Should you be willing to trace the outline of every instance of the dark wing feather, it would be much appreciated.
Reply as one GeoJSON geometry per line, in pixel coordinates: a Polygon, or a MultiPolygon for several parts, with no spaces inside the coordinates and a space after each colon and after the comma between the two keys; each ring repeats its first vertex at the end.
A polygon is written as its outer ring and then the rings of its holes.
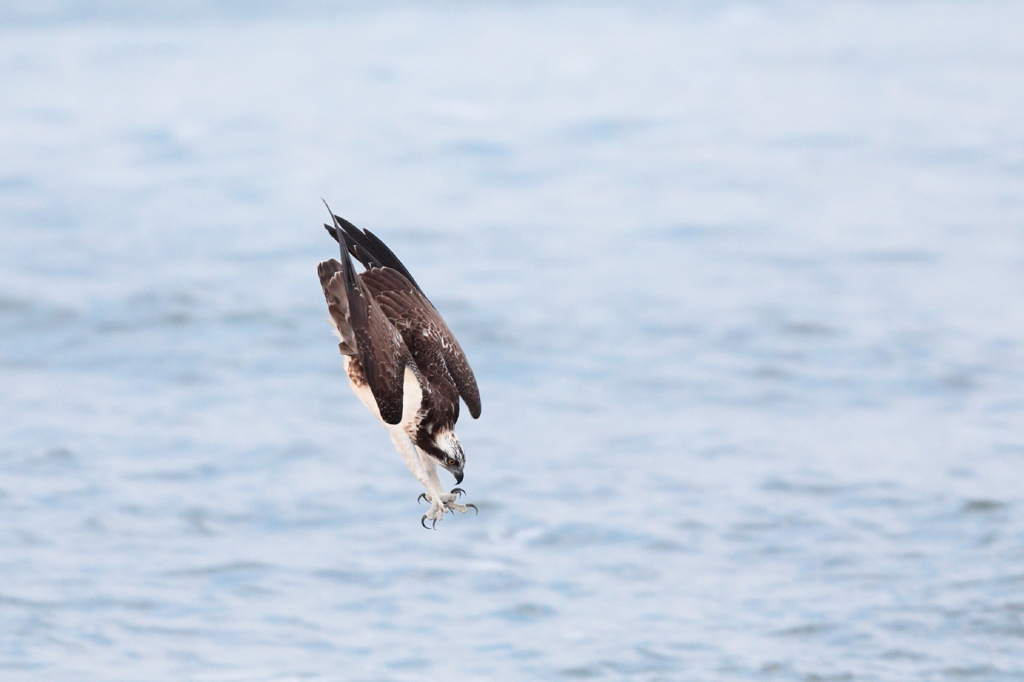
{"type": "Polygon", "coordinates": [[[338,233],[340,228],[348,238],[348,251],[368,269],[376,267],[388,267],[398,271],[426,298],[418,284],[398,257],[378,238],[368,230],[362,230],[343,218],[332,214],[337,227],[324,224],[325,228],[335,240],[340,242],[338,233]]]}
{"type": "Polygon", "coordinates": [[[424,357],[418,351],[424,338],[429,339],[429,348],[439,348],[444,367],[467,406],[473,418],[478,418],[481,412],[481,404],[479,391],[473,372],[463,351],[442,317],[417,287],[400,272],[388,267],[371,269],[361,274],[361,279],[387,318],[401,334],[421,372],[427,377],[435,371],[430,365],[434,359],[424,357]]]}
{"type": "Polygon", "coordinates": [[[402,419],[404,373],[411,360],[409,352],[397,330],[389,321],[363,283],[362,277],[356,275],[348,250],[346,237],[341,234],[341,268],[349,311],[348,319],[352,328],[358,355],[365,377],[377,404],[382,420],[389,424],[398,424],[402,419]]]}

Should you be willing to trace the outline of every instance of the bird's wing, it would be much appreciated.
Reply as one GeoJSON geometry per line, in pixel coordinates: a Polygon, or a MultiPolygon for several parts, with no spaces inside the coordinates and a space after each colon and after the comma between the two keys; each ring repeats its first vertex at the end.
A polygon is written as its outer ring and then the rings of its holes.
{"type": "Polygon", "coordinates": [[[401,336],[382,310],[365,284],[362,277],[357,275],[347,249],[347,240],[343,234],[341,240],[341,270],[335,277],[341,277],[348,304],[348,320],[353,333],[358,358],[362,366],[363,372],[377,404],[382,420],[389,424],[397,424],[401,421],[403,409],[403,389],[405,368],[411,364],[411,356],[401,336]]]}
{"type": "Polygon", "coordinates": [[[349,309],[347,295],[345,289],[341,263],[333,258],[318,264],[318,274],[331,319],[341,339],[339,346],[341,353],[348,356],[357,356],[357,348],[349,317],[349,309]]]}
{"type": "Polygon", "coordinates": [[[372,295],[382,312],[401,334],[414,360],[424,373],[430,373],[435,359],[423,356],[428,353],[438,352],[443,365],[473,417],[477,419],[482,411],[479,391],[474,374],[463,351],[442,317],[421,292],[418,287],[401,272],[390,267],[371,267],[359,277],[372,295]]]}
{"type": "Polygon", "coordinates": [[[378,238],[368,230],[362,230],[343,218],[332,214],[336,226],[324,224],[325,228],[335,240],[341,243],[340,236],[342,230],[348,238],[347,243],[349,252],[362,263],[365,268],[388,267],[397,271],[405,277],[420,293],[426,299],[425,295],[408,270],[393,252],[378,238]]]}

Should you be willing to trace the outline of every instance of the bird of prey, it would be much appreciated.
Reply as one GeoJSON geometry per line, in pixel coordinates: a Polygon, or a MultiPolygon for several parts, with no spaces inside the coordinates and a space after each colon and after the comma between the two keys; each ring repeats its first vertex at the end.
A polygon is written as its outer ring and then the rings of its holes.
{"type": "Polygon", "coordinates": [[[340,246],[340,261],[333,258],[319,263],[318,274],[351,387],[370,412],[381,420],[394,445],[427,492],[419,495],[432,505],[421,519],[421,525],[434,527],[447,511],[465,512],[476,505],[457,503],[456,498],[465,491],[457,487],[446,493],[438,477],[437,464],[453,474],[456,484],[462,483],[465,455],[454,428],[459,415],[460,395],[473,418],[479,418],[481,407],[479,391],[472,369],[452,332],[401,261],[379,238],[332,213],[333,225],[323,225],[340,246]],[[366,268],[361,274],[355,271],[352,256],[366,268]]]}

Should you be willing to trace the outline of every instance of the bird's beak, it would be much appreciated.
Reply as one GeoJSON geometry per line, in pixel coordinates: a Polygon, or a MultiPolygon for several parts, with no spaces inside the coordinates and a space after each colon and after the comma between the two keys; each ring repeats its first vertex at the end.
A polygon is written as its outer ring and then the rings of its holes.
{"type": "Polygon", "coordinates": [[[456,485],[461,484],[464,477],[463,469],[459,468],[451,472],[455,478],[456,485]]]}

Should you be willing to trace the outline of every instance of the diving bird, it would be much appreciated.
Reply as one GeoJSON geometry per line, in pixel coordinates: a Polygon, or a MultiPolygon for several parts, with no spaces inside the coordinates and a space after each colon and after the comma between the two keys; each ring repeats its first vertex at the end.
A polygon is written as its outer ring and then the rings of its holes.
{"type": "Polygon", "coordinates": [[[331,322],[340,340],[338,344],[352,390],[373,415],[381,420],[394,445],[425,490],[419,497],[432,505],[420,522],[425,527],[428,520],[433,528],[446,512],[477,510],[476,505],[455,502],[464,491],[457,487],[446,493],[435,468],[439,465],[454,476],[456,484],[462,483],[466,456],[454,429],[459,416],[461,396],[473,418],[478,418],[481,411],[479,391],[472,369],[453,334],[408,270],[389,248],[373,234],[332,213],[333,225],[323,225],[340,246],[340,260],[330,259],[318,264],[318,272],[331,322]],[[355,271],[352,256],[366,268],[361,274],[355,271]]]}

